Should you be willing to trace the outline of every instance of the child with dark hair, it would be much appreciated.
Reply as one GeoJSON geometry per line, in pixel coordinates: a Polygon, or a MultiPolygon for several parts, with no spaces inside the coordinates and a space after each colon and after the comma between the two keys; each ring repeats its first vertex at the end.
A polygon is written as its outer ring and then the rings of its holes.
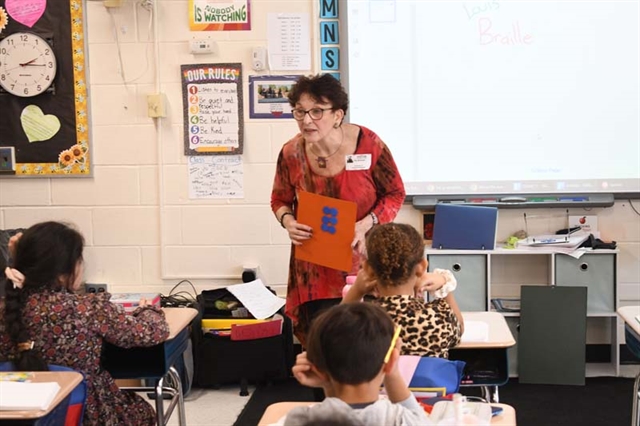
{"type": "Polygon", "coordinates": [[[353,303],[334,306],[324,312],[312,323],[308,338],[307,352],[298,355],[296,364],[293,368],[293,374],[301,384],[312,387],[322,387],[327,397],[322,403],[308,407],[299,407],[290,411],[284,421],[284,426],[308,424],[332,424],[338,422],[344,425],[426,425],[433,424],[406,385],[398,370],[397,364],[401,343],[392,320],[381,308],[372,304],[353,303]],[[380,398],[380,387],[383,382],[388,398],[380,398]]]}
{"type": "Polygon", "coordinates": [[[6,268],[5,299],[0,304],[0,357],[2,361],[12,361],[18,371],[47,371],[49,364],[66,366],[83,373],[87,383],[87,395],[83,425],[154,425],[156,416],[152,406],[136,394],[120,390],[109,373],[100,366],[100,358],[105,341],[121,347],[150,346],[160,343],[169,336],[169,328],[162,311],[149,305],[144,299],[132,315],[126,314],[123,308],[109,302],[110,293],[80,295],[72,293],[79,288],[82,281],[84,240],[81,234],[67,225],[56,222],[43,222],[30,227],[17,241],[12,241],[13,263],[6,268]]]}
{"type": "Polygon", "coordinates": [[[378,296],[375,300],[393,319],[396,324],[402,327],[401,337],[403,341],[402,355],[432,356],[448,358],[449,350],[459,344],[463,329],[463,318],[452,292],[457,284],[453,274],[447,270],[437,269],[432,273],[427,272],[428,263],[424,255],[424,241],[419,232],[409,224],[389,223],[374,227],[369,233],[366,242],[366,258],[354,284],[345,296],[343,302],[356,302],[368,293],[375,292],[378,296]],[[424,295],[426,290],[436,298],[431,302],[425,302],[424,295]]]}

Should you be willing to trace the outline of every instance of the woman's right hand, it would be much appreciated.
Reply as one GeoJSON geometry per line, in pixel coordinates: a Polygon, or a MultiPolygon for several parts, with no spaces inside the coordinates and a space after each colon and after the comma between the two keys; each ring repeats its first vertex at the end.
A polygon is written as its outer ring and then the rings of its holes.
{"type": "Polygon", "coordinates": [[[290,239],[293,245],[302,245],[304,241],[310,239],[313,231],[311,227],[300,223],[291,215],[287,215],[284,219],[283,224],[288,233],[290,239]]]}

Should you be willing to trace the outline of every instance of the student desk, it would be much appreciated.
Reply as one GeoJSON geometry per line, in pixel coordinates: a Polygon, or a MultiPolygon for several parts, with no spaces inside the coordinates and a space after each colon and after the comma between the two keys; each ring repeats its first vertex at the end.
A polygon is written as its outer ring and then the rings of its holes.
{"type": "MultiPolygon", "coordinates": [[[[280,402],[269,405],[259,422],[258,426],[267,426],[275,423],[279,420],[292,409],[296,407],[313,405],[316,403],[308,402],[280,402]]],[[[503,409],[502,414],[492,417],[491,425],[510,426],[516,426],[516,416],[514,408],[508,405],[502,404],[492,404],[490,405],[502,407],[503,409]]]]}
{"type": "Polygon", "coordinates": [[[450,351],[449,359],[466,361],[465,374],[460,386],[480,386],[485,400],[495,403],[499,402],[498,386],[505,384],[509,377],[509,368],[507,350],[516,344],[515,340],[503,316],[496,312],[462,312],[465,321],[483,322],[488,325],[488,340],[481,342],[463,342],[458,346],[450,351]]]}
{"type": "MultiPolygon", "coordinates": [[[[9,411],[0,411],[0,425],[4,424],[19,425],[37,425],[40,419],[45,420],[44,417],[51,413],[62,403],[67,399],[70,394],[83,379],[82,373],[74,372],[60,372],[45,371],[41,372],[33,372],[34,376],[30,382],[57,382],[60,386],[60,390],[50,405],[47,410],[9,411]]],[[[64,409],[66,417],[66,408],[62,405],[60,409],[64,409]]]]}
{"type": "Polygon", "coordinates": [[[149,347],[122,348],[109,344],[105,344],[103,367],[116,379],[143,379],[152,380],[156,383],[154,387],[126,387],[122,389],[137,391],[150,391],[154,393],[158,425],[164,426],[177,404],[179,415],[179,426],[186,426],[186,421],[184,403],[180,376],[173,366],[187,348],[190,335],[188,326],[197,314],[197,310],[190,308],[163,308],[170,331],[169,337],[161,344],[149,347]],[[164,406],[163,393],[172,396],[166,412],[164,406]]]}
{"type": "MultiPolygon", "coordinates": [[[[618,315],[625,321],[625,338],[627,347],[629,348],[634,355],[640,358],[640,323],[636,317],[640,315],[640,306],[625,306],[627,307],[622,307],[617,310],[618,315]]],[[[640,420],[638,417],[638,401],[640,397],[640,371],[636,377],[633,387],[632,421],[632,426],[636,426],[640,424],[640,420]]]]}

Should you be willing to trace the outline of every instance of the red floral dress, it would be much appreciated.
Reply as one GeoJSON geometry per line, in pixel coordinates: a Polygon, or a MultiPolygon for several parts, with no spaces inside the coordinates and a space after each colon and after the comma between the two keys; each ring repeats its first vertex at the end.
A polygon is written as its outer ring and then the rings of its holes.
{"type": "MultiPolygon", "coordinates": [[[[100,360],[104,341],[123,347],[150,346],[165,341],[169,334],[168,325],[161,310],[154,308],[140,308],[132,314],[125,314],[124,309],[108,301],[111,295],[107,293],[84,295],[78,295],[62,291],[46,291],[30,294],[23,310],[23,320],[31,340],[35,341],[34,349],[39,351],[47,363],[70,367],[85,374],[87,385],[87,397],[83,425],[155,425],[155,412],[150,404],[134,393],[120,390],[109,373],[101,368],[100,360]]],[[[8,360],[15,355],[16,348],[5,331],[4,314],[4,302],[0,300],[0,360],[8,360]]]]}
{"type": "MultiPolygon", "coordinates": [[[[271,198],[271,207],[274,213],[284,205],[292,208],[295,215],[297,206],[296,193],[301,190],[321,195],[355,202],[357,206],[357,221],[373,211],[381,223],[390,222],[395,218],[405,199],[405,190],[399,171],[388,148],[374,132],[360,125],[360,129],[355,154],[371,154],[371,167],[367,170],[343,171],[332,177],[319,176],[312,171],[305,152],[305,144],[303,136],[299,134],[285,144],[279,155],[271,198]]],[[[286,308],[286,313],[291,317],[298,332],[298,312],[300,305],[310,301],[323,299],[340,298],[342,289],[345,284],[345,276],[344,272],[295,259],[293,246],[291,251],[286,308]]],[[[356,273],[360,264],[360,256],[354,252],[353,256],[352,273],[356,273]]]]}

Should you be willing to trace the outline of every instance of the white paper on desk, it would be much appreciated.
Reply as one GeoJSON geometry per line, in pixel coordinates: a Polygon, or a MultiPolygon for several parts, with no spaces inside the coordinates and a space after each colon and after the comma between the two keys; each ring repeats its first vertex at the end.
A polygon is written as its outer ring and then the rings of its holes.
{"type": "Polygon", "coordinates": [[[4,411],[9,410],[13,411],[30,410],[46,410],[55,398],[60,389],[60,385],[56,382],[41,382],[37,383],[23,382],[12,382],[4,381],[0,383],[0,410],[4,411]]]}
{"type": "Polygon", "coordinates": [[[227,288],[256,319],[265,319],[274,315],[278,310],[284,306],[285,300],[275,295],[265,287],[261,280],[258,279],[251,282],[229,286],[227,288]]]}
{"type": "Polygon", "coordinates": [[[487,342],[489,337],[489,327],[487,323],[482,321],[470,321],[464,320],[464,332],[461,338],[461,342],[487,342]]]}

